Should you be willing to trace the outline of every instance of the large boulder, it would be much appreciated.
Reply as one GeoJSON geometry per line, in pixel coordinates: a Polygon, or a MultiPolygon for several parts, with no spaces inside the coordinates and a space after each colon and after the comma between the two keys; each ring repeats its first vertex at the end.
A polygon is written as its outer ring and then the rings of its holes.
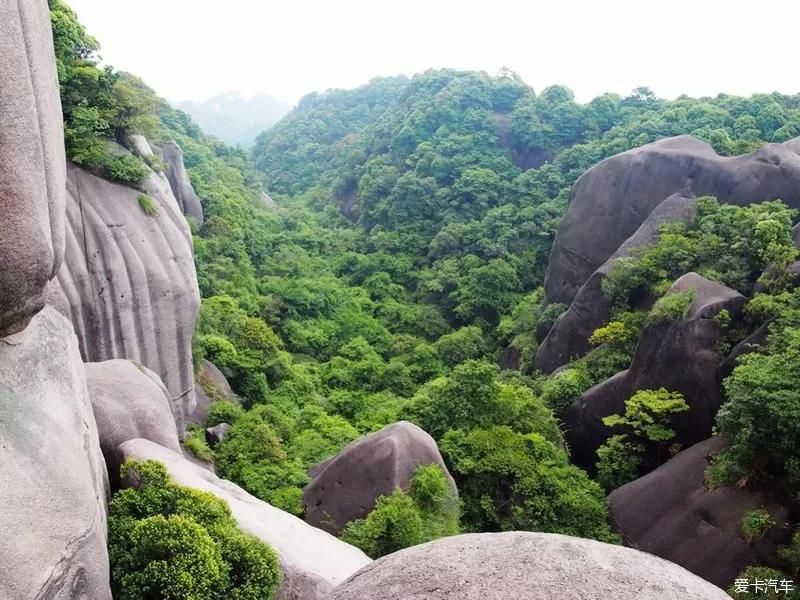
{"type": "Polygon", "coordinates": [[[602,290],[602,282],[611,270],[617,259],[634,255],[638,251],[657,242],[660,228],[666,224],[675,222],[688,223],[696,216],[697,204],[694,195],[686,189],[665,199],[653,210],[636,230],[581,286],[568,309],[554,324],[537,351],[536,364],[539,369],[546,372],[551,372],[577,357],[585,355],[590,349],[589,339],[595,329],[607,323],[610,317],[611,303],[602,290]]]}
{"type": "Polygon", "coordinates": [[[792,144],[769,144],[748,155],[733,157],[724,157],[717,154],[710,145],[693,137],[684,135],[655,142],[606,159],[582,175],[573,188],[568,209],[559,227],[551,253],[545,284],[547,302],[569,305],[582,285],[596,269],[606,261],[664,199],[681,190],[688,189],[697,196],[711,195],[726,203],[745,205],[764,200],[780,199],[796,208],[800,208],[800,157],[794,150],[792,144]]]}
{"type": "Polygon", "coordinates": [[[84,368],[72,327],[64,317],[48,306],[35,316],[23,332],[0,339],[0,505],[0,594],[0,598],[19,600],[31,599],[66,600],[110,600],[105,507],[107,492],[106,468],[99,448],[98,434],[86,385],[84,368]]]}
{"type": "Polygon", "coordinates": [[[178,434],[171,410],[171,403],[169,394],[158,376],[147,368],[127,360],[116,359],[99,363],[86,363],[87,384],[99,434],[100,446],[104,455],[112,483],[116,484],[119,480],[119,469],[121,462],[117,452],[119,445],[127,440],[141,438],[149,440],[176,452],[181,451],[178,434]]]}
{"type": "Polygon", "coordinates": [[[790,531],[785,525],[789,514],[784,507],[769,502],[760,495],[738,487],[726,487],[709,490],[703,485],[709,457],[725,446],[721,438],[710,438],[680,453],[653,472],[613,491],[608,497],[613,521],[626,544],[676,563],[718,586],[727,587],[747,565],[767,564],[774,559],[777,545],[786,542],[790,531]],[[761,539],[749,544],[741,534],[741,522],[747,510],[765,507],[777,524],[761,539]]]}
{"type": "Polygon", "coordinates": [[[151,171],[142,187],[159,212],[154,216],[147,215],[140,204],[141,191],[104,180],[69,164],[67,183],[67,230],[66,259],[58,275],[58,287],[54,299],[71,318],[86,362],[100,362],[117,358],[129,359],[145,365],[161,377],[170,393],[173,413],[179,432],[183,431],[186,417],[194,408],[194,376],[191,353],[191,343],[200,301],[189,228],[166,181],[151,171]]]}
{"type": "Polygon", "coordinates": [[[205,425],[209,407],[214,401],[228,401],[239,404],[239,400],[234,393],[224,374],[212,363],[207,360],[203,360],[200,368],[195,375],[195,392],[196,400],[194,409],[188,416],[188,421],[201,426],[205,425]]]}
{"type": "Polygon", "coordinates": [[[204,220],[202,204],[192,185],[185,167],[183,153],[179,145],[173,141],[169,141],[160,146],[156,146],[154,150],[165,166],[167,179],[179,207],[183,214],[193,219],[198,227],[202,227],[204,220]]]}
{"type": "Polygon", "coordinates": [[[416,425],[406,421],[400,421],[351,443],[338,454],[314,466],[310,472],[311,481],[303,491],[303,500],[306,522],[336,534],[351,521],[367,516],[380,496],[391,494],[396,488],[408,489],[414,471],[419,466],[437,464],[444,470],[454,490],[455,484],[446,468],[436,443],[430,435],[416,425]]]}
{"type": "Polygon", "coordinates": [[[45,304],[45,287],[61,266],[64,249],[64,195],[65,165],[62,116],[54,56],[48,4],[43,0],[18,1],[0,0],[0,153],[0,337],[23,330],[30,320],[45,304]]]}
{"type": "Polygon", "coordinates": [[[231,482],[220,479],[210,472],[190,463],[179,454],[146,440],[139,439],[123,443],[118,450],[124,459],[155,460],[166,465],[170,475],[178,484],[208,492],[227,502],[240,528],[268,543],[278,553],[285,579],[278,600],[323,600],[328,592],[371,561],[364,553],[321,530],[252,496],[231,482]]]}
{"type": "Polygon", "coordinates": [[[446,538],[400,551],[375,561],[333,591],[329,600],[584,600],[590,599],[639,600],[730,600],[723,591],[676,565],[643,552],[590,540],[553,534],[526,532],[507,532],[464,535],[446,538]]]}
{"type": "Polygon", "coordinates": [[[643,329],[629,369],[621,372],[587,391],[565,411],[566,433],[573,460],[584,468],[592,470],[596,460],[596,451],[612,433],[601,420],[612,414],[625,412],[625,403],[637,390],[662,388],[682,393],[690,409],[675,416],[672,423],[677,433],[675,441],[685,447],[710,437],[715,416],[722,400],[720,382],[716,371],[724,358],[719,355],[716,343],[722,334],[722,326],[713,318],[723,309],[727,310],[733,320],[737,320],[746,299],[737,292],[723,285],[706,279],[695,273],[689,273],[678,279],[666,293],[671,294],[692,290],[694,299],[684,317],[674,321],[649,325],[643,329]]]}

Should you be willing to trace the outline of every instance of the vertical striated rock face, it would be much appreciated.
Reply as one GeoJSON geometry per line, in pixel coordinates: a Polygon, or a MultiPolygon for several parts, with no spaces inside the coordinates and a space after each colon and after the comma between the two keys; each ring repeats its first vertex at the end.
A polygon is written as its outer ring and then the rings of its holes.
{"type": "Polygon", "coordinates": [[[67,183],[67,217],[66,258],[58,276],[57,303],[71,318],[86,362],[98,362],[122,357],[141,363],[159,375],[169,391],[172,402],[172,410],[179,431],[183,431],[186,416],[194,409],[194,377],[191,356],[191,342],[200,301],[193,256],[191,234],[167,183],[153,172],[142,186],[158,210],[158,215],[148,216],[138,202],[142,192],[98,178],[69,164],[67,183]]]}
{"type": "Polygon", "coordinates": [[[45,303],[44,292],[47,283],[59,269],[63,256],[65,162],[63,144],[63,128],[53,49],[48,6],[44,0],[0,0],[0,336],[21,331],[45,303]]]}
{"type": "Polygon", "coordinates": [[[72,327],[64,317],[48,307],[35,316],[24,332],[0,339],[0,506],[0,598],[18,600],[35,599],[62,600],[110,600],[105,509],[107,477],[85,380],[84,368],[72,327]]]}
{"type": "Polygon", "coordinates": [[[204,221],[203,209],[200,200],[191,184],[188,174],[185,168],[182,150],[176,142],[169,141],[159,147],[155,146],[155,152],[166,166],[166,177],[182,213],[194,219],[198,227],[202,226],[204,221]]]}

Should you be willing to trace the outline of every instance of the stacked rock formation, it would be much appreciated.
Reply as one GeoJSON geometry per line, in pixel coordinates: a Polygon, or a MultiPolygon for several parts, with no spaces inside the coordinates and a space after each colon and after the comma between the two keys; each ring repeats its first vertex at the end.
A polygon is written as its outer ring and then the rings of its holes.
{"type": "MultiPolygon", "coordinates": [[[[748,155],[733,157],[720,157],[709,144],[687,135],[663,140],[610,157],[587,171],[573,187],[567,212],[559,227],[551,253],[545,283],[546,303],[570,305],[577,300],[571,316],[569,312],[556,322],[544,339],[537,354],[537,367],[550,372],[587,351],[587,327],[576,315],[593,323],[602,319],[603,304],[595,308],[584,301],[586,294],[580,289],[587,284],[593,287],[592,274],[608,267],[604,264],[633,236],[642,225],[667,198],[678,193],[717,197],[721,202],[744,205],[766,200],[780,199],[792,207],[800,208],[800,160],[796,143],[769,144],[748,155]]],[[[661,223],[671,219],[683,220],[687,213],[678,209],[674,215],[661,215],[661,223]]]]}

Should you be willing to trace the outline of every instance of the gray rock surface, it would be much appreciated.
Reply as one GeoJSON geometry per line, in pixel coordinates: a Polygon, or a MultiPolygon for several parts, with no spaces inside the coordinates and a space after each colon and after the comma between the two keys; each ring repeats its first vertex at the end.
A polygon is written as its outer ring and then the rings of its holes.
{"type": "Polygon", "coordinates": [[[592,470],[596,459],[596,450],[610,435],[610,430],[601,421],[607,415],[624,413],[626,401],[638,390],[663,388],[682,393],[691,409],[672,418],[673,427],[677,433],[675,441],[686,447],[709,437],[716,413],[722,400],[717,370],[723,359],[717,352],[716,343],[723,331],[713,317],[723,309],[728,310],[733,320],[737,319],[745,302],[743,295],[720,284],[708,280],[695,273],[688,273],[677,280],[666,294],[690,290],[695,291],[695,298],[685,317],[676,321],[650,325],[643,328],[630,368],[591,388],[565,411],[566,434],[573,460],[584,468],[592,470]]]}
{"type": "Polygon", "coordinates": [[[689,223],[695,217],[697,208],[696,199],[690,191],[684,190],[669,197],[656,206],[639,227],[581,286],[568,309],[554,324],[537,351],[536,364],[539,369],[549,373],[577,357],[583,356],[591,349],[588,341],[594,330],[608,323],[610,317],[611,303],[602,291],[602,283],[617,259],[634,255],[637,250],[651,245],[658,240],[659,229],[666,224],[676,222],[689,223]]]}
{"type": "Polygon", "coordinates": [[[576,183],[572,190],[569,207],[558,231],[551,253],[545,284],[547,302],[570,304],[581,286],[598,267],[606,261],[664,199],[683,189],[689,189],[697,196],[712,195],[727,203],[744,205],[763,200],[780,199],[795,208],[800,208],[800,156],[792,150],[791,144],[769,144],[748,155],[733,157],[718,156],[711,146],[693,137],[684,135],[655,142],[606,159],[587,171],[576,183]]]}
{"type": "Polygon", "coordinates": [[[86,363],[86,379],[99,434],[100,446],[104,455],[112,484],[118,484],[121,461],[117,451],[120,444],[131,439],[143,438],[180,453],[180,443],[174,419],[172,415],[170,396],[159,377],[147,368],[127,360],[116,359],[99,363],[86,363]]]}
{"type": "Polygon", "coordinates": [[[78,346],[70,323],[49,306],[35,316],[23,332],[0,339],[0,506],[0,598],[12,600],[40,599],[57,600],[110,600],[105,509],[108,482],[78,346]]]}
{"type": "Polygon", "coordinates": [[[193,218],[199,228],[203,225],[204,219],[202,204],[191,183],[187,172],[185,168],[182,150],[176,142],[170,141],[154,149],[155,152],[166,166],[166,176],[175,198],[182,213],[193,218]]]}
{"type": "Polygon", "coordinates": [[[64,246],[64,195],[65,165],[62,116],[53,49],[48,4],[43,0],[16,1],[2,0],[0,4],[0,148],[0,337],[23,330],[30,320],[45,305],[45,287],[62,264],[64,246]]]}
{"type": "Polygon", "coordinates": [[[703,482],[708,457],[724,447],[722,438],[710,438],[685,450],[651,473],[613,491],[608,498],[615,527],[628,545],[676,563],[718,586],[727,587],[747,565],[768,564],[774,559],[777,545],[787,542],[791,530],[783,526],[788,518],[788,511],[783,507],[769,502],[762,496],[738,487],[727,487],[707,490],[703,482]],[[750,544],[741,535],[741,522],[747,510],[764,507],[777,523],[763,538],[750,544]]]}
{"type": "Polygon", "coordinates": [[[657,557],[631,549],[562,535],[527,532],[508,532],[464,535],[442,539],[403,550],[379,559],[363,569],[333,591],[329,600],[667,600],[730,600],[726,593],[682,568],[657,557]]]}
{"type": "Polygon", "coordinates": [[[221,423],[213,427],[206,428],[205,433],[205,438],[208,445],[213,448],[223,442],[231,428],[231,425],[227,423],[221,423]]]}
{"type": "Polygon", "coordinates": [[[445,465],[435,441],[428,433],[410,422],[402,421],[385,427],[379,431],[352,442],[336,455],[314,466],[309,473],[311,480],[302,493],[306,522],[335,534],[351,521],[367,516],[380,496],[391,494],[396,488],[407,489],[415,469],[419,466],[437,464],[446,472],[454,490],[455,485],[445,465]]]}
{"type": "Polygon", "coordinates": [[[179,484],[211,493],[227,502],[241,529],[261,539],[270,545],[280,557],[285,581],[279,596],[280,600],[322,600],[331,589],[370,562],[369,558],[360,550],[341,541],[321,530],[308,525],[300,519],[255,498],[231,482],[220,479],[211,473],[185,460],[182,456],[146,440],[132,440],[120,445],[121,457],[141,460],[156,460],[165,464],[172,478],[179,484]]]}
{"type": "Polygon", "coordinates": [[[133,360],[151,369],[161,377],[172,397],[172,407],[179,433],[183,431],[186,417],[194,408],[194,376],[191,355],[191,343],[200,301],[193,256],[192,239],[187,225],[166,182],[152,171],[142,186],[159,210],[155,217],[148,216],[142,209],[138,200],[142,192],[95,177],[73,165],[69,165],[67,185],[67,226],[66,259],[58,275],[58,295],[53,300],[58,306],[66,306],[80,343],[82,354],[87,362],[98,362],[118,358],[133,360]]]}
{"type": "Polygon", "coordinates": [[[203,360],[201,367],[195,375],[195,394],[196,398],[195,407],[188,417],[189,422],[202,426],[205,425],[209,407],[214,401],[225,400],[238,404],[239,400],[233,392],[225,376],[214,364],[207,360],[203,360]]]}

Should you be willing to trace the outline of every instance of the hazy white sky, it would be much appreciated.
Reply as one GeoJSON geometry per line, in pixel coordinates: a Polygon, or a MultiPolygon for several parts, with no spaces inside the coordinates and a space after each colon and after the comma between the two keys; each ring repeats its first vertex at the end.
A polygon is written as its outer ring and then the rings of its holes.
{"type": "Polygon", "coordinates": [[[645,84],[661,96],[735,94],[775,91],[800,93],[800,73],[796,66],[800,2],[793,0],[758,2],[735,0],[546,0],[408,0],[389,2],[377,0],[67,0],[93,35],[101,41],[104,61],[141,76],[161,95],[173,101],[198,100],[229,90],[262,91],[292,102],[311,91],[337,87],[355,87],[378,75],[412,74],[429,68],[450,67],[497,72],[503,65],[515,70],[538,91],[552,83],[569,85],[581,102],[607,91],[624,93],[645,84]]]}

